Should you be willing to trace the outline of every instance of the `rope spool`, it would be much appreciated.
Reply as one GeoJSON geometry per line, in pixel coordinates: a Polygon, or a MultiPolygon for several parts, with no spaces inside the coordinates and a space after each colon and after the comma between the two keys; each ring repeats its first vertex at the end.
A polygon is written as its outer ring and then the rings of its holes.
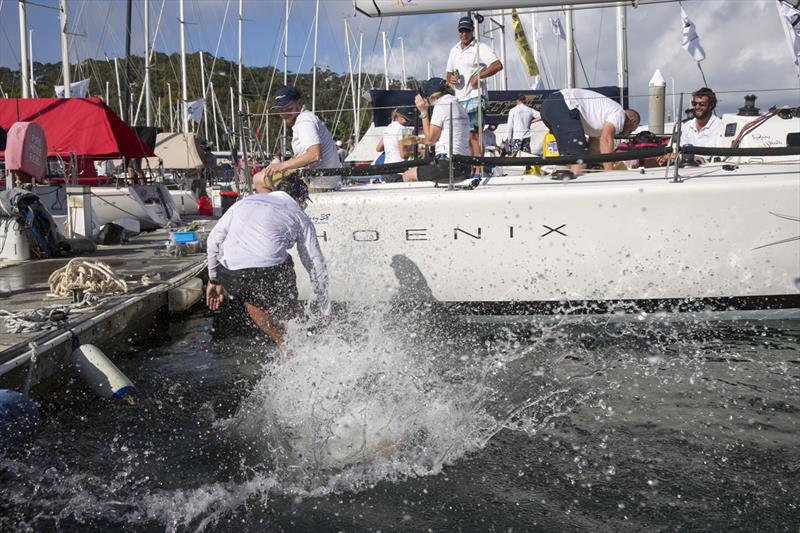
{"type": "Polygon", "coordinates": [[[73,290],[81,290],[85,293],[100,294],[123,294],[128,292],[127,283],[113,272],[109,266],[101,262],[92,262],[77,258],[73,258],[68,264],[52,273],[48,280],[50,296],[59,297],[71,297],[73,290]]]}

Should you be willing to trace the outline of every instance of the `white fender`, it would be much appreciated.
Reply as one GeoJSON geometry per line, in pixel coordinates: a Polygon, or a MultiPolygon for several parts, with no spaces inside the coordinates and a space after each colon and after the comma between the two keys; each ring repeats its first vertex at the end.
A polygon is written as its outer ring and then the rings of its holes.
{"type": "Polygon", "coordinates": [[[72,361],[81,379],[100,396],[106,398],[118,398],[134,392],[134,385],[97,346],[90,344],[84,344],[75,349],[72,353],[72,361]]]}
{"type": "Polygon", "coordinates": [[[193,278],[176,287],[169,289],[168,294],[168,308],[169,312],[179,312],[184,311],[190,308],[199,301],[203,293],[203,281],[199,278],[193,278]]]}

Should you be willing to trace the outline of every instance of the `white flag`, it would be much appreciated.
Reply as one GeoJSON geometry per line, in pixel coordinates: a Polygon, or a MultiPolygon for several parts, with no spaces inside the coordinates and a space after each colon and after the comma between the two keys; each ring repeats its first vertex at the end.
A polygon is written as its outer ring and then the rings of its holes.
{"type": "MultiPolygon", "coordinates": [[[[87,97],[89,88],[90,78],[72,83],[70,83],[70,89],[71,97],[79,98],[83,98],[87,97]]],[[[57,98],[64,98],[64,85],[57,85],[54,87],[57,98]]]]}
{"type": "Polygon", "coordinates": [[[778,0],[778,8],[781,16],[782,22],[787,25],[789,32],[788,31],[791,46],[794,57],[793,58],[795,64],[800,66],[800,10],[796,9],[784,1],[778,0]]]}
{"type": "Polygon", "coordinates": [[[556,17],[556,18],[549,18],[552,28],[553,34],[561,39],[566,40],[566,36],[562,25],[560,19],[556,17]]]}
{"type": "Polygon", "coordinates": [[[187,104],[187,112],[189,117],[196,123],[200,123],[205,105],[204,99],[200,99],[195,101],[189,102],[187,104]]]}
{"type": "Polygon", "coordinates": [[[531,90],[544,90],[545,88],[543,81],[539,75],[533,77],[533,82],[531,86],[531,90]]]}
{"type": "Polygon", "coordinates": [[[695,61],[699,62],[705,59],[705,52],[701,44],[694,25],[690,20],[684,9],[681,6],[682,34],[682,47],[692,56],[695,61]]]}

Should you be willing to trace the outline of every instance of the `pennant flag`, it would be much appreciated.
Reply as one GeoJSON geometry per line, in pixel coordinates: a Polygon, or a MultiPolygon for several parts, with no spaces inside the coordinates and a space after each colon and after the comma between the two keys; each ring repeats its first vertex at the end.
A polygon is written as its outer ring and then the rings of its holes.
{"type": "Polygon", "coordinates": [[[539,72],[538,66],[527,39],[522,24],[518,15],[516,9],[512,9],[511,17],[514,31],[514,39],[521,56],[522,60],[526,67],[529,76],[538,76],[539,72]]]}
{"type": "Polygon", "coordinates": [[[699,62],[705,60],[705,52],[701,44],[694,25],[690,20],[685,10],[681,6],[682,34],[682,47],[692,56],[695,61],[699,62]]]}
{"type": "Polygon", "coordinates": [[[800,11],[792,6],[787,2],[778,0],[778,7],[781,18],[788,30],[788,39],[792,50],[794,63],[800,67],[800,11]]]}
{"type": "MultiPolygon", "coordinates": [[[[88,96],[88,93],[90,78],[72,83],[70,83],[70,89],[71,97],[80,98],[84,98],[88,96]]],[[[63,84],[54,86],[55,92],[57,98],[63,98],[65,93],[63,84]]]]}
{"type": "Polygon", "coordinates": [[[556,17],[556,18],[549,18],[552,28],[553,34],[561,39],[566,40],[565,32],[561,23],[560,19],[556,17]]]}
{"type": "Polygon", "coordinates": [[[202,118],[203,112],[205,105],[204,99],[200,99],[195,101],[189,102],[187,104],[187,112],[190,119],[199,124],[202,118]]]}

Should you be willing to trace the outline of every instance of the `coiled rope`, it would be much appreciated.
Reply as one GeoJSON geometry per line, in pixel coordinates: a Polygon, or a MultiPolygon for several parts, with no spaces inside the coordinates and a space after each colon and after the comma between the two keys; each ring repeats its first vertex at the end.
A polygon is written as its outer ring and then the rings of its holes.
{"type": "Polygon", "coordinates": [[[77,258],[73,258],[68,264],[52,273],[48,280],[50,291],[50,296],[57,297],[71,297],[73,290],[81,290],[85,293],[89,293],[98,295],[123,294],[128,292],[128,287],[126,282],[115,274],[109,266],[101,262],[92,262],[77,258]]]}

